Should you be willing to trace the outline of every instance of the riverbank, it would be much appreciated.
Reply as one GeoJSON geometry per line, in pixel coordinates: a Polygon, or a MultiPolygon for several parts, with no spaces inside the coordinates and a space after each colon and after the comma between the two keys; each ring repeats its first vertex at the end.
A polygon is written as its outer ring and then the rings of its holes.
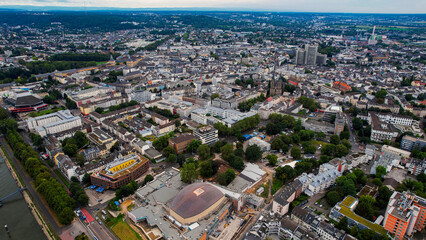
{"type": "MultiPolygon", "coordinates": [[[[28,193],[24,190],[22,193],[23,197],[32,213],[35,219],[41,228],[44,234],[48,240],[55,240],[60,239],[55,237],[55,234],[51,231],[49,227],[43,218],[42,218],[40,213],[33,202],[28,193]]],[[[0,153],[3,158],[5,161],[6,165],[19,188],[21,189],[25,188],[25,185],[24,185],[22,180],[17,174],[10,161],[9,157],[4,153],[3,149],[0,149],[0,153]]]]}

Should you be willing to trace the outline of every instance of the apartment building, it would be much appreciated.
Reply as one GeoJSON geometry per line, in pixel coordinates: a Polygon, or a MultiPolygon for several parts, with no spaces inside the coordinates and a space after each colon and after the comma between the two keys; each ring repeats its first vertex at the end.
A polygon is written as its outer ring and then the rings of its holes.
{"type": "Polygon", "coordinates": [[[426,200],[418,196],[413,193],[407,192],[400,193],[395,191],[392,195],[389,201],[386,211],[385,215],[384,222],[385,229],[394,234],[396,240],[402,240],[407,236],[411,236],[414,232],[420,231],[425,228],[426,214],[426,200]]]}

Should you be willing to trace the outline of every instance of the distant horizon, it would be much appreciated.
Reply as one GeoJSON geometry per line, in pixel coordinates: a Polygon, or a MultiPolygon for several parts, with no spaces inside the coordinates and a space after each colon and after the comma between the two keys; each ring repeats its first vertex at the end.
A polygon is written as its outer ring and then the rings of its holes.
{"type": "MultiPolygon", "coordinates": [[[[111,0],[102,1],[107,5],[99,4],[94,5],[98,0],[81,0],[75,3],[74,0],[27,0],[31,3],[25,3],[26,0],[14,0],[13,4],[6,4],[11,2],[0,0],[0,10],[15,10],[38,11],[127,11],[196,11],[251,12],[265,12],[288,13],[321,13],[325,14],[329,13],[339,14],[337,13],[346,14],[426,14],[426,4],[419,4],[420,8],[415,8],[415,3],[410,10],[403,10],[411,3],[406,3],[400,8],[394,5],[390,6],[386,4],[387,10],[382,6],[378,7],[373,5],[369,11],[365,10],[369,4],[355,4],[355,6],[342,6],[340,9],[333,6],[313,6],[304,8],[300,6],[290,4],[287,9],[281,8],[270,8],[256,7],[257,3],[254,3],[258,0],[235,0],[236,4],[217,4],[217,6],[150,6],[142,7],[129,4],[121,4],[121,6],[107,6],[111,0]],[[242,3],[248,1],[252,2],[243,7],[237,5],[242,3]],[[15,4],[18,2],[23,2],[23,4],[15,4]],[[348,7],[353,11],[347,11],[348,7]],[[124,5],[129,7],[120,7],[124,5]]],[[[317,0],[301,0],[301,2],[310,2],[312,1],[321,2],[317,0]]],[[[323,2],[334,2],[338,0],[323,0],[323,2]]],[[[123,2],[134,2],[134,0],[123,0],[123,2]]],[[[274,2],[279,0],[266,0],[266,2],[274,2]]],[[[411,2],[423,2],[418,0],[411,0],[411,2]]],[[[283,3],[288,0],[283,0],[282,6],[288,6],[283,3]]],[[[373,2],[379,2],[383,0],[373,0],[373,2]]],[[[160,0],[160,2],[171,1],[169,0],[160,0]]],[[[367,0],[357,0],[364,3],[367,0]]],[[[389,3],[396,2],[392,0],[388,0],[389,3]]],[[[192,0],[181,0],[184,1],[194,1],[192,0]]],[[[220,2],[226,0],[217,0],[220,2]]]]}

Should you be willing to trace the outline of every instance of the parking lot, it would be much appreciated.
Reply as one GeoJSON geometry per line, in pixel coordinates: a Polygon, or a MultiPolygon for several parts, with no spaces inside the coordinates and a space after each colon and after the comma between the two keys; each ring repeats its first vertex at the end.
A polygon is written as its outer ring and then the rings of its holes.
{"type": "Polygon", "coordinates": [[[94,206],[100,203],[102,204],[106,202],[108,202],[113,198],[115,197],[115,192],[111,190],[107,190],[102,193],[96,192],[95,190],[89,189],[85,189],[85,191],[89,198],[89,206],[94,206]]]}

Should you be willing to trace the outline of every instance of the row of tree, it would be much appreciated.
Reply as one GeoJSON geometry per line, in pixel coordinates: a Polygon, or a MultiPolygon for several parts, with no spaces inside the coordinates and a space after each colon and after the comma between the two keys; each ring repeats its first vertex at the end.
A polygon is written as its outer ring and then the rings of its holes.
{"type": "Polygon", "coordinates": [[[251,107],[256,103],[265,101],[266,97],[262,94],[260,96],[241,102],[240,104],[239,102],[238,109],[243,112],[250,111],[251,107]]]}
{"type": "Polygon", "coordinates": [[[301,103],[302,104],[304,108],[309,109],[309,111],[313,112],[320,108],[319,104],[314,101],[314,99],[303,96],[302,96],[298,98],[297,102],[301,103]]]}
{"type": "Polygon", "coordinates": [[[98,52],[92,53],[83,53],[67,52],[65,53],[61,53],[52,55],[49,59],[49,60],[54,61],[75,61],[79,62],[84,61],[89,62],[87,61],[103,62],[108,61],[110,58],[109,54],[99,53],[98,52]]]}
{"type": "MultiPolygon", "coordinates": [[[[121,103],[117,105],[110,106],[108,109],[108,111],[115,111],[123,109],[127,107],[138,105],[138,102],[134,100],[132,100],[128,102],[121,103]]],[[[98,113],[101,114],[104,112],[104,108],[100,107],[99,107],[94,110],[98,113]]]]}
{"type": "Polygon", "coordinates": [[[76,205],[76,201],[69,196],[64,186],[57,181],[51,174],[47,167],[40,161],[37,154],[32,147],[25,143],[23,139],[19,134],[16,127],[15,129],[8,129],[6,133],[6,138],[9,144],[13,149],[15,157],[20,160],[28,173],[34,181],[37,191],[42,194],[50,208],[57,214],[59,221],[63,224],[67,224],[71,223],[75,216],[73,209],[76,205]]]}
{"type": "Polygon", "coordinates": [[[230,128],[226,126],[219,122],[215,123],[214,126],[218,131],[220,136],[231,136],[235,135],[240,140],[242,137],[242,132],[255,128],[260,122],[260,117],[256,113],[256,115],[249,117],[246,118],[240,121],[235,124],[230,128]]]}

